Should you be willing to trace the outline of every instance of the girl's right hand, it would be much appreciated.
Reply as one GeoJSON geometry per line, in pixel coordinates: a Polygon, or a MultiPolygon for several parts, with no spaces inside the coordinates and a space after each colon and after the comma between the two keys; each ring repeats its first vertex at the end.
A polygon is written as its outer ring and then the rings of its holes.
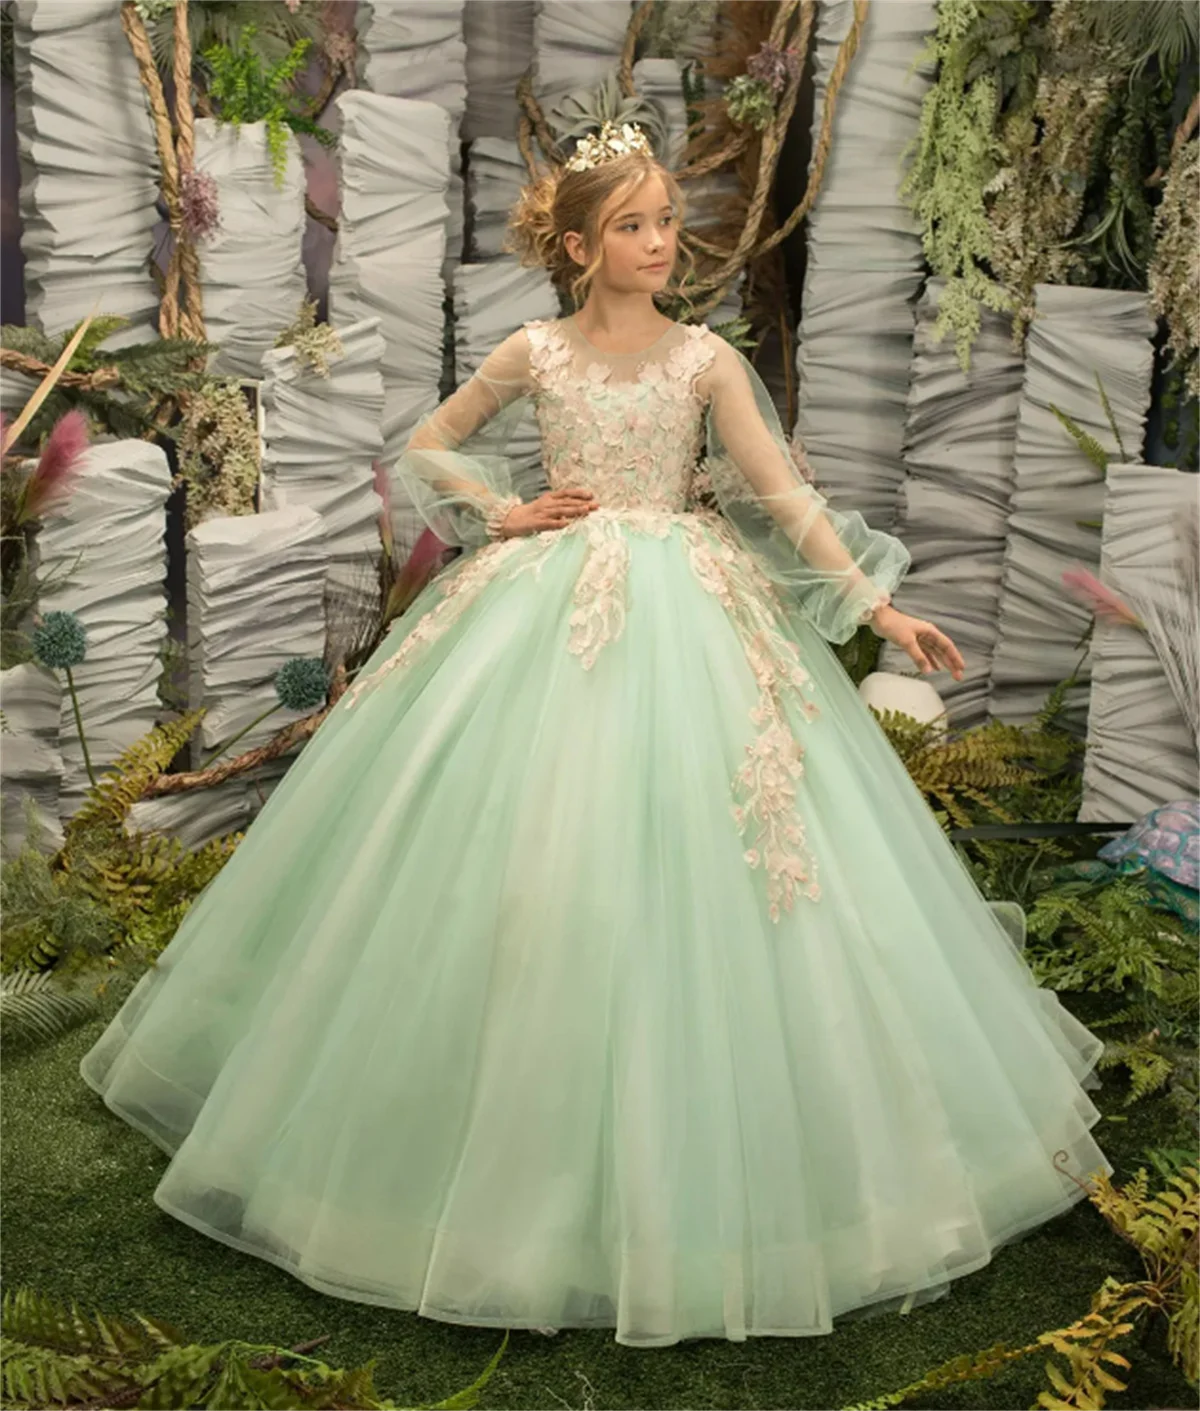
{"type": "Polygon", "coordinates": [[[598,507],[598,501],[591,491],[579,488],[547,491],[533,500],[514,506],[503,520],[500,536],[506,538],[537,533],[547,530],[562,528],[598,507]]]}

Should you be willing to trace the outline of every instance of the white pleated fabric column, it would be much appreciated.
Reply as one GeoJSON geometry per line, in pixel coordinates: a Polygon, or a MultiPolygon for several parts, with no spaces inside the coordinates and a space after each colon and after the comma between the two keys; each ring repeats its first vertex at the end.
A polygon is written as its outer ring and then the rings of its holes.
{"type": "Polygon", "coordinates": [[[460,131],[467,101],[467,48],[464,36],[464,0],[422,0],[415,4],[405,0],[359,0],[357,15],[360,86],[380,95],[435,103],[448,113],[447,160],[450,173],[447,194],[449,216],[446,231],[445,278],[463,255],[464,199],[460,160],[460,131]]]}
{"type": "MultiPolygon", "coordinates": [[[[1134,821],[1153,809],[1177,800],[1196,797],[1200,775],[1195,738],[1149,637],[1136,627],[1103,621],[1096,623],[1080,821],[1134,821]]],[[[1129,590],[1148,592],[1172,586],[1181,591],[1175,564],[1174,524],[1188,518],[1194,525],[1200,517],[1199,477],[1173,468],[1114,463],[1108,466],[1099,577],[1122,596],[1129,590]]]]}
{"type": "Polygon", "coordinates": [[[292,347],[274,349],[263,357],[262,403],[264,423],[263,510],[305,506],[321,514],[330,581],[346,611],[369,612],[378,599],[379,522],[383,504],[374,486],[373,462],[381,456],[384,389],[381,367],[385,346],[376,316],[338,330],[344,353],[330,360],[328,378],[300,361],[292,347]]]}
{"type": "MultiPolygon", "coordinates": [[[[325,639],[324,593],[328,564],[321,517],[313,509],[297,506],[257,515],[213,518],[187,533],[188,706],[208,710],[193,741],[193,762],[199,767],[206,753],[241,730],[277,700],[273,678],[286,661],[294,657],[323,658],[325,639]]],[[[280,708],[248,732],[234,747],[234,754],[256,747],[302,715],[280,708]]]]}
{"type": "MultiPolygon", "coordinates": [[[[913,339],[913,305],[926,273],[917,221],[897,193],[903,178],[900,155],[916,131],[929,76],[909,70],[936,21],[933,0],[891,0],[870,6],[859,45],[837,99],[832,142],[819,193],[808,219],[808,243],[798,350],[799,406],[796,428],[822,488],[837,508],[859,510],[874,528],[889,529],[894,522],[903,470],[902,453],[913,339]]],[[[821,0],[817,18],[813,134],[815,148],[831,72],[853,17],[853,0],[821,0]]]]}
{"type": "Polygon", "coordinates": [[[1014,484],[1002,576],[997,644],[993,659],[989,707],[991,716],[1017,724],[1032,720],[1053,687],[1080,666],[1079,683],[1067,692],[1066,720],[1082,734],[1086,727],[1090,676],[1089,649],[1078,646],[1091,616],[1062,586],[1061,572],[1076,562],[1099,567],[1105,478],[1052,413],[1052,403],[1098,440],[1114,459],[1121,458],[1101,402],[1097,374],[1109,399],[1128,458],[1141,456],[1152,374],[1154,321],[1144,293],[1039,285],[1035,289],[1037,312],[1027,338],[1025,374],[1018,414],[1014,484]]]}
{"type": "Polygon", "coordinates": [[[466,46],[465,66],[467,83],[466,107],[461,128],[463,141],[500,137],[515,141],[518,128],[517,84],[532,62],[535,0],[466,0],[463,9],[463,35],[466,46]]]}
{"type": "Polygon", "coordinates": [[[50,335],[63,332],[94,311],[129,318],[130,325],[107,338],[102,346],[116,348],[157,337],[158,297],[148,267],[157,220],[157,153],[145,95],[115,0],[19,0],[14,6],[15,117],[21,179],[20,202],[27,323],[50,335]]]}
{"type": "Polygon", "coordinates": [[[63,841],[58,809],[64,762],[59,748],[63,688],[58,674],[33,663],[23,663],[0,673],[0,700],[3,704],[4,728],[0,752],[0,808],[2,812],[1,840],[4,858],[14,856],[26,842],[33,843],[26,826],[26,809],[31,804],[39,845],[44,852],[56,848],[63,841]]]}
{"type": "MultiPolygon", "coordinates": [[[[443,268],[446,250],[449,115],[439,104],[349,90],[337,99],[342,121],[341,166],[342,208],[330,280],[329,319],[338,327],[376,316],[383,339],[383,456],[389,465],[394,464],[419,419],[437,404],[442,383],[445,338],[443,268]]],[[[396,480],[392,480],[393,528],[400,552],[409,552],[425,526],[396,480]]]]}
{"type": "MultiPolygon", "coordinates": [[[[37,538],[38,582],[50,585],[38,597],[41,612],[64,610],[77,614],[87,633],[87,658],[73,671],[92,764],[99,770],[155,725],[159,711],[158,682],[162,669],[161,651],[166,636],[165,551],[165,505],[171,489],[171,474],[162,448],[137,438],[94,442],[84,453],[77,485],[61,509],[47,516],[37,538]]],[[[60,715],[64,766],[63,809],[67,815],[79,806],[88,781],[69,696],[64,692],[60,715]]]]}
{"type": "Polygon", "coordinates": [[[220,345],[209,365],[214,373],[253,378],[261,376],[261,356],[272,347],[278,335],[293,322],[308,289],[301,251],[305,226],[306,176],[299,142],[289,133],[287,139],[288,159],[282,185],[276,185],[264,122],[219,126],[215,119],[201,118],[195,122],[195,169],[212,177],[217,185],[220,222],[216,234],[197,243],[205,322],[209,340],[220,345]]]}
{"type": "MultiPolygon", "coordinates": [[[[997,639],[1000,583],[1014,475],[1017,414],[1024,374],[1023,360],[1012,344],[1010,321],[983,309],[981,329],[973,347],[969,373],[962,372],[950,337],[935,344],[932,334],[945,281],[932,279],[919,302],[904,438],[905,475],[895,531],[912,553],[912,567],[895,595],[898,609],[934,621],[953,638],[964,656],[966,671],[961,683],[944,673],[937,679],[938,690],[954,723],[964,728],[986,720],[992,657],[997,639]]],[[[884,642],[878,664],[883,671],[911,672],[912,661],[899,647],[884,642]]]]}
{"type": "Polygon", "coordinates": [[[535,59],[535,90],[544,112],[573,88],[595,86],[617,68],[632,10],[631,0],[537,0],[534,19],[533,48],[535,59]]]}

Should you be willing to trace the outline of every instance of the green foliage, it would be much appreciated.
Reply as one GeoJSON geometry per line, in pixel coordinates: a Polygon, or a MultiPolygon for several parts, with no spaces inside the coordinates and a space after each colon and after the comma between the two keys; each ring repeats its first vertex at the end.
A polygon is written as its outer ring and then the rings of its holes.
{"type": "Polygon", "coordinates": [[[260,441],[257,424],[246,395],[237,378],[210,379],[187,401],[180,421],[164,432],[177,443],[179,468],[176,482],[187,485],[186,522],[189,529],[211,515],[245,515],[254,513],[260,473],[260,441]]]}
{"type": "Polygon", "coordinates": [[[302,300],[295,320],[279,334],[273,346],[293,348],[300,363],[325,378],[330,378],[330,361],[344,357],[344,348],[340,336],[330,323],[316,323],[317,301],[306,297],[302,300]]]}
{"type": "MultiPolygon", "coordinates": [[[[1167,330],[1166,352],[1170,355],[1167,372],[1172,375],[1169,389],[1177,407],[1185,397],[1200,398],[1200,259],[1195,255],[1200,241],[1200,139],[1193,137],[1179,147],[1166,172],[1161,201],[1154,215],[1155,250],[1147,278],[1152,308],[1165,319],[1167,330]]],[[[1196,404],[1191,404],[1190,463],[1195,465],[1196,404]]]]}
{"type": "Polygon", "coordinates": [[[1169,913],[1152,908],[1149,891],[1135,872],[1099,881],[1083,879],[1062,883],[1038,896],[1028,915],[1029,935],[1054,944],[1029,956],[1040,983],[1057,990],[1124,990],[1131,982],[1135,989],[1162,998],[1170,974],[1195,972],[1195,956],[1189,961],[1183,921],[1169,913]]]}
{"type": "Polygon", "coordinates": [[[293,106],[295,78],[304,69],[311,39],[299,38],[283,58],[268,64],[254,42],[258,32],[257,22],[250,22],[233,33],[226,42],[215,44],[203,50],[203,58],[212,71],[208,89],[217,106],[219,121],[236,124],[264,122],[276,185],[282,187],[287,168],[289,132],[309,134],[326,146],[336,145],[336,135],[293,106]]]}
{"type": "Polygon", "coordinates": [[[639,34],[638,58],[653,57],[674,58],[693,51],[694,46],[712,34],[717,20],[718,5],[715,0],[652,0],[650,12],[639,34]]]}
{"type": "Polygon", "coordinates": [[[178,720],[158,725],[128,747],[118,758],[97,787],[89,790],[84,804],[73,816],[67,826],[68,849],[71,839],[81,837],[95,826],[123,826],[132,805],[144,794],[149,784],[162,773],[190,738],[202,719],[203,711],[196,709],[178,720]]]}
{"type": "Polygon", "coordinates": [[[613,71],[593,87],[582,87],[571,90],[561,97],[546,113],[546,121],[558,142],[563,143],[601,129],[607,120],[619,127],[626,123],[637,123],[642,127],[654,151],[660,154],[665,152],[668,134],[665,112],[658,100],[623,93],[613,71]]]}
{"type": "Polygon", "coordinates": [[[1099,133],[1098,147],[1105,159],[1095,162],[1078,234],[1064,243],[1079,256],[1072,281],[1095,287],[1143,289],[1154,254],[1154,189],[1146,185],[1146,175],[1169,162],[1171,115],[1177,75],[1144,73],[1115,88],[1113,100],[1099,133]]]}
{"type": "MultiPolygon", "coordinates": [[[[28,425],[21,441],[37,445],[66,411],[77,407],[87,415],[94,433],[106,433],[118,438],[138,439],[148,431],[164,397],[201,388],[206,376],[192,366],[216,349],[216,345],[189,339],[159,339],[115,349],[97,348],[96,343],[129,323],[125,317],[106,316],[95,319],[65,370],[87,374],[113,368],[113,380],[87,389],[57,383],[28,425]]],[[[0,326],[0,345],[53,366],[78,327],[78,323],[60,334],[46,335],[36,329],[18,325],[0,326]]]]}
{"type": "Polygon", "coordinates": [[[1172,105],[1180,63],[1195,50],[1195,14],[1183,19],[1184,4],[1096,4],[1089,0],[940,0],[936,33],[916,64],[936,62],[937,75],[923,102],[918,132],[904,155],[910,164],[900,188],[921,224],[924,248],[931,267],[946,280],[934,337],[954,331],[959,362],[966,372],[984,308],[1013,315],[1014,344],[1019,348],[1034,311],[1034,288],[1040,283],[1143,289],[1156,256],[1158,187],[1147,179],[1166,164],[1173,128],[1172,105]]]}
{"type": "Polygon", "coordinates": [[[939,0],[937,28],[913,68],[936,62],[938,73],[923,102],[917,132],[902,158],[910,164],[900,188],[921,224],[923,248],[932,270],[946,280],[933,335],[939,340],[952,329],[961,365],[968,369],[971,346],[980,328],[982,306],[1001,313],[1013,309],[1014,299],[993,277],[995,234],[988,216],[987,195],[1003,164],[1005,153],[998,134],[1002,116],[1030,109],[1034,99],[1037,73],[1044,53],[1047,5],[1017,0],[939,0]]]}
{"type": "MultiPolygon", "coordinates": [[[[262,0],[192,0],[187,9],[190,46],[193,56],[202,56],[210,47],[233,44],[238,37],[258,52],[264,65],[269,66],[285,58],[299,40],[306,39],[315,45],[320,43],[323,30],[320,4],[301,3],[293,13],[285,3],[266,3],[262,0]],[[245,30],[254,26],[252,35],[246,37],[245,30]]],[[[156,63],[164,78],[173,72],[174,52],[174,5],[172,0],[169,9],[147,28],[156,63]]],[[[202,86],[208,72],[202,57],[196,57],[193,70],[193,81],[202,86]]]]}
{"type": "Polygon", "coordinates": [[[958,733],[947,728],[944,721],[921,722],[902,712],[871,710],[917,786],[926,797],[942,825],[970,826],[973,818],[966,805],[971,802],[994,820],[1012,823],[1013,817],[1000,801],[998,790],[1032,782],[1038,775],[1035,761],[1039,742],[1023,728],[996,721],[958,733]]]}
{"type": "Polygon", "coordinates": [[[47,1040],[55,1037],[93,1014],[95,1007],[94,996],[89,992],[67,992],[55,983],[54,978],[47,972],[20,970],[0,975],[0,1025],[6,1037],[14,1030],[19,1036],[47,1040]]]}
{"type": "Polygon", "coordinates": [[[1182,0],[1104,0],[1104,4],[1089,4],[1082,13],[1083,26],[1088,36],[1098,43],[1127,49],[1133,56],[1135,77],[1152,64],[1160,69],[1180,69],[1194,60],[1200,41],[1200,7],[1182,0]]]}
{"type": "MultiPolygon", "coordinates": [[[[262,1408],[376,1408],[399,1411],[395,1401],[380,1399],[374,1385],[375,1358],[361,1367],[341,1370],[292,1348],[233,1339],[214,1344],[191,1344],[174,1325],[138,1313],[132,1321],[96,1312],[89,1319],[74,1301],[67,1305],[26,1286],[5,1291],[0,1319],[0,1381],[6,1408],[29,1408],[118,1405],[146,1408],[235,1407],[256,1411],[262,1408]]],[[[480,1376],[471,1385],[437,1403],[419,1409],[475,1407],[508,1344],[508,1331],[480,1376]]]]}
{"type": "MultiPolygon", "coordinates": [[[[1165,371],[1160,402],[1164,412],[1163,441],[1173,455],[1163,458],[1163,463],[1193,473],[1200,471],[1200,403],[1194,395],[1190,395],[1187,385],[1187,368],[1179,361],[1165,371]]],[[[1200,372],[1200,360],[1194,357],[1192,361],[1192,369],[1200,372]]]]}
{"type": "Polygon", "coordinates": [[[1128,455],[1108,397],[1098,371],[1095,375],[1100,401],[1116,445],[1116,457],[1095,438],[1052,402],[1048,407],[1071,436],[1083,454],[1093,465],[1102,477],[1107,473],[1108,463],[1117,457],[1123,463],[1128,463],[1128,455]]]}
{"type": "Polygon", "coordinates": [[[834,645],[833,649],[840,663],[853,683],[857,686],[872,672],[878,669],[879,658],[883,647],[883,640],[871,628],[869,624],[865,623],[859,626],[855,632],[846,642],[834,645]]]}
{"type": "Polygon", "coordinates": [[[0,1008],[7,1031],[22,1039],[56,1033],[79,1016],[68,998],[92,984],[92,995],[103,992],[115,970],[137,970],[166,947],[193,901],[230,857],[241,835],[218,838],[190,852],[175,838],[128,829],[129,811],[192,735],[203,714],[199,710],[153,730],[128,748],[87,795],[84,804],[67,822],[62,848],[51,858],[38,851],[35,827],[28,828],[26,846],[0,869],[0,901],[6,921],[0,940],[3,988],[0,1008]],[[30,971],[49,976],[36,983],[20,978],[30,971]]]}
{"type": "Polygon", "coordinates": [[[1041,1333],[1027,1345],[1016,1347],[1001,1342],[975,1353],[957,1356],[896,1391],[841,1410],[868,1411],[902,1405],[925,1393],[918,1404],[926,1404],[930,1395],[969,1381],[991,1378],[1019,1359],[1049,1352],[1062,1357],[1065,1367],[1051,1359],[1043,1363],[1052,1391],[1040,1391],[1034,1406],[1063,1411],[1073,1408],[1104,1408],[1108,1391],[1127,1391],[1127,1384],[1112,1374],[1110,1368],[1130,1369],[1131,1361],[1113,1348],[1115,1343],[1133,1351],[1146,1340],[1138,1320],[1164,1318],[1168,1352],[1187,1380],[1196,1385],[1200,1322],[1200,1297],[1195,1267],[1197,1236],[1200,1229],[1200,1175],[1193,1161],[1151,1193],[1144,1167],[1128,1184],[1117,1188],[1106,1173],[1096,1173],[1088,1197],[1113,1230],[1136,1249],[1144,1264],[1144,1279],[1126,1282],[1109,1275],[1092,1297],[1090,1311],[1073,1324],[1041,1333]]]}
{"type": "Polygon", "coordinates": [[[741,73],[728,84],[723,98],[730,118],[736,125],[752,127],[760,131],[766,128],[775,116],[776,106],[776,94],[765,81],[741,73]]]}

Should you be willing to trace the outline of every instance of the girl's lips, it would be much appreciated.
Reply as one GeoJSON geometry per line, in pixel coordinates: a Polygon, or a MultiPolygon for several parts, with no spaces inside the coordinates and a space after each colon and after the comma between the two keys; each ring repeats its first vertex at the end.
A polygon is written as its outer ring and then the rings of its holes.
{"type": "Polygon", "coordinates": [[[667,262],[665,261],[643,267],[647,271],[655,271],[667,268],[667,262]]]}

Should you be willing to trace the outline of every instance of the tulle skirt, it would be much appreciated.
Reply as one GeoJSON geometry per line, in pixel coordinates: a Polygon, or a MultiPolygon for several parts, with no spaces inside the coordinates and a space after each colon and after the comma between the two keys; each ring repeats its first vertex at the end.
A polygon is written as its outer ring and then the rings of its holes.
{"type": "Polygon", "coordinates": [[[828,1334],[838,1314],[885,1311],[938,1297],[1007,1242],[1083,1199],[1089,1174],[1114,1170],[1090,1134],[1100,1115],[1086,1092],[1103,1043],[1039,986],[824,639],[776,601],[739,599],[740,627],[675,524],[656,536],[616,522],[627,563],[620,599],[609,581],[585,594],[585,536],[553,531],[458,559],[399,621],[360,679],[393,662],[331,713],[238,848],[80,1065],[109,1108],[171,1155],[153,1197],[167,1213],[332,1295],[474,1326],[612,1328],[625,1345],[658,1346],[689,1338],[828,1334]]]}

